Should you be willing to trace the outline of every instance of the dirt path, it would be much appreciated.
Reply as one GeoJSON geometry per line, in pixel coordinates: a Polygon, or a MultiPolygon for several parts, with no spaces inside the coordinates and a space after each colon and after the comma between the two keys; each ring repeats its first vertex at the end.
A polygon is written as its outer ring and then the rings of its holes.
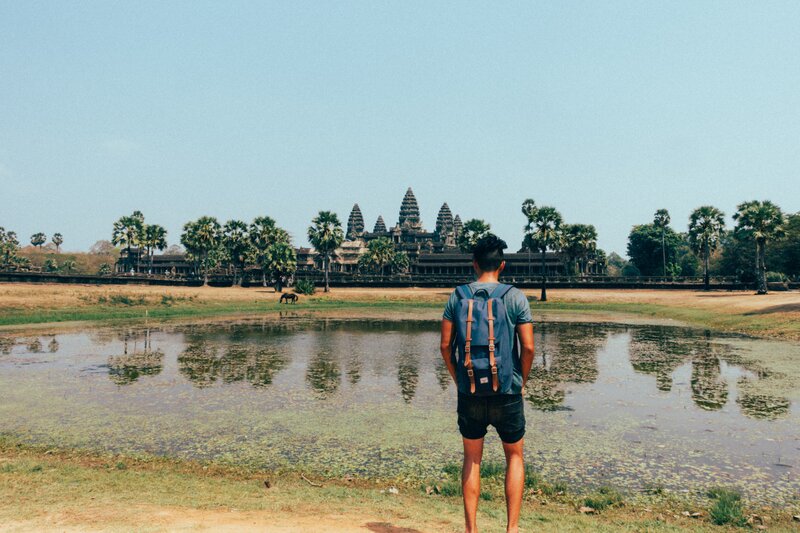
{"type": "MultiPolygon", "coordinates": [[[[304,533],[310,532],[329,533],[349,532],[358,533],[370,532],[379,533],[419,533],[418,529],[394,525],[377,517],[353,513],[343,514],[281,514],[265,511],[211,510],[138,505],[124,512],[116,507],[90,507],[81,510],[48,515],[33,520],[8,522],[0,526],[0,532],[17,532],[28,531],[80,533],[118,531],[177,531],[249,532],[304,533]]],[[[443,529],[426,525],[425,531],[452,531],[451,527],[443,529]]]]}

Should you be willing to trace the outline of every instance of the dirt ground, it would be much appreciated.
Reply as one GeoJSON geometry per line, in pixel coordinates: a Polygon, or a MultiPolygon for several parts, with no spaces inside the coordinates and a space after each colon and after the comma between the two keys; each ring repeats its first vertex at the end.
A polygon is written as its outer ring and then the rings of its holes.
{"type": "MultiPolygon", "coordinates": [[[[271,300],[277,297],[272,288],[229,288],[131,285],[91,285],[12,283],[0,283],[0,307],[29,308],[54,308],[87,305],[101,295],[122,294],[153,297],[169,294],[178,297],[192,297],[201,302],[251,302],[255,299],[271,300]]],[[[757,313],[794,312],[800,314],[800,291],[774,292],[764,296],[757,296],[751,291],[713,291],[634,289],[548,289],[548,299],[552,302],[575,302],[600,304],[617,303],[649,304],[706,309],[722,312],[737,313],[757,313]]],[[[443,288],[332,288],[329,293],[318,292],[312,297],[317,300],[329,298],[340,300],[365,301],[377,300],[444,301],[451,291],[443,288]]],[[[539,297],[539,289],[524,289],[525,294],[534,297],[539,297]]]]}

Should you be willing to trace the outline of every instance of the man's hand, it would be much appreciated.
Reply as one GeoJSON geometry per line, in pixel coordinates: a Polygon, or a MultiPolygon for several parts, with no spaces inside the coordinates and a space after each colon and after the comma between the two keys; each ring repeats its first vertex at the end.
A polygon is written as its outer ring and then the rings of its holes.
{"type": "Polygon", "coordinates": [[[456,380],[455,367],[451,357],[455,336],[455,332],[452,321],[443,318],[441,325],[441,331],[440,352],[446,366],[455,384],[456,380]]]}

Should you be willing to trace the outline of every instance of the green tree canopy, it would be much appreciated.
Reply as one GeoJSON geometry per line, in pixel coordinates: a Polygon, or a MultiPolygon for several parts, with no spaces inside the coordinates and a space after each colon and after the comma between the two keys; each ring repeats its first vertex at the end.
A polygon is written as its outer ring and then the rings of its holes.
{"type": "Polygon", "coordinates": [[[681,238],[675,231],[668,227],[662,228],[651,222],[651,224],[634,225],[628,237],[627,254],[631,261],[644,276],[656,276],[662,274],[664,255],[668,264],[677,264],[677,250],[681,242],[681,238]]]}
{"type": "Polygon", "coordinates": [[[308,228],[307,233],[310,242],[323,259],[323,265],[325,276],[325,292],[329,292],[329,277],[330,261],[331,257],[341,245],[344,239],[344,234],[341,223],[336,213],[329,211],[320,211],[316,217],[312,220],[312,225],[308,228]]]}
{"type": "Polygon", "coordinates": [[[490,232],[490,225],[484,221],[479,219],[471,219],[464,223],[460,232],[457,237],[457,244],[461,251],[467,253],[471,253],[476,243],[490,232]]]}
{"type": "Polygon", "coordinates": [[[755,269],[758,294],[767,294],[766,271],[766,250],[768,242],[782,238],[785,232],[783,226],[785,222],[785,218],[780,208],[769,200],[763,201],[750,201],[741,203],[733,217],[737,224],[734,230],[738,235],[752,237],[756,245],[756,254],[755,269]]]}

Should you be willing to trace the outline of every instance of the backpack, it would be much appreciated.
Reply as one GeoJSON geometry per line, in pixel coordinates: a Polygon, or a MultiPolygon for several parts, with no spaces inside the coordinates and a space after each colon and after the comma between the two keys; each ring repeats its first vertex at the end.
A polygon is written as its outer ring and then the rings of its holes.
{"type": "Polygon", "coordinates": [[[456,287],[456,292],[458,300],[455,324],[456,330],[456,339],[452,355],[456,369],[457,388],[460,393],[479,396],[510,393],[513,379],[514,362],[517,357],[516,333],[508,318],[505,305],[502,298],[513,286],[499,283],[490,293],[485,289],[479,289],[473,296],[471,287],[467,284],[456,287]],[[477,298],[482,293],[486,296],[477,298]]]}

